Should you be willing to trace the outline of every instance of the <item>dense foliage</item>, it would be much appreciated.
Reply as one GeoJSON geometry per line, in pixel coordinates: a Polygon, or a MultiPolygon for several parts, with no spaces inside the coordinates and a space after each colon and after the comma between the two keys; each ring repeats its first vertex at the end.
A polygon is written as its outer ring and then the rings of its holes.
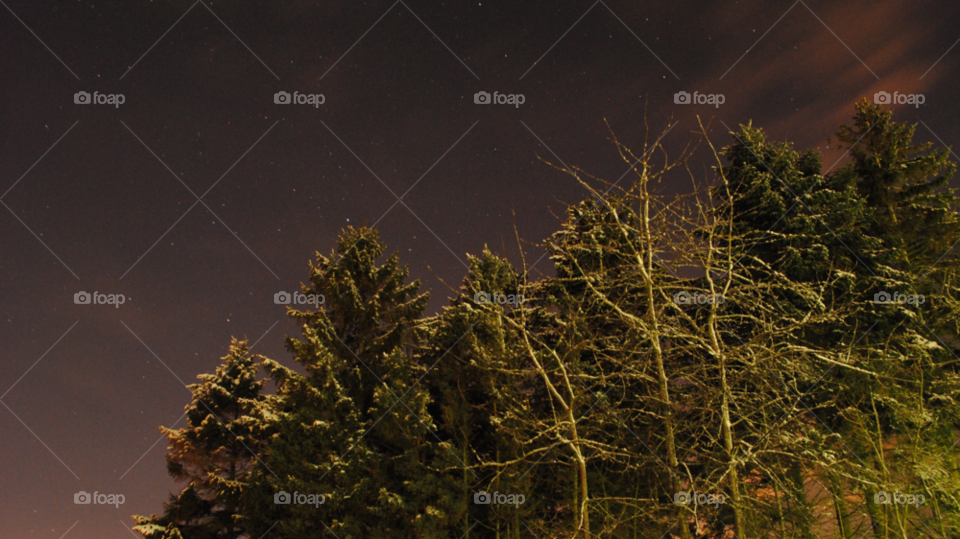
{"type": "Polygon", "coordinates": [[[893,121],[889,111],[861,101],[852,125],[837,132],[850,163],[825,173],[819,153],[769,141],[761,129],[743,125],[723,150],[703,143],[716,159],[713,179],[681,196],[665,195],[661,180],[685,168],[654,145],[637,154],[615,140],[623,160],[635,165],[633,182],[601,192],[570,169],[592,197],[568,209],[567,220],[547,242],[555,276],[538,280],[487,250],[474,258],[459,291],[436,316],[423,316],[428,300],[394,254],[388,257],[375,229],[346,229],[328,257],[318,253],[303,294],[322,294],[327,301],[314,311],[288,311],[302,333],[286,342],[299,370],[250,354],[246,342],[234,342],[216,374],[200,376],[184,429],[168,430],[170,474],[187,484],[158,517],[135,517],[144,539],[261,538],[490,538],[835,537],[956,537],[960,532],[960,471],[956,447],[960,425],[960,303],[958,295],[960,204],[947,183],[956,169],[947,152],[912,143],[915,127],[893,121]],[[282,503],[282,494],[322,495],[322,503],[282,503]]]}

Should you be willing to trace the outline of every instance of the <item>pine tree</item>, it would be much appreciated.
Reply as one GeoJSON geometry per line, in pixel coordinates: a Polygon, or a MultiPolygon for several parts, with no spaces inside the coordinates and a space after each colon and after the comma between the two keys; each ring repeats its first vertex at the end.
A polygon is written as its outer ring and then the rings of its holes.
{"type": "Polygon", "coordinates": [[[960,203],[946,185],[954,169],[945,152],[912,143],[914,130],[874,105],[859,103],[853,125],[837,133],[853,160],[833,173],[824,173],[819,153],[768,140],[762,129],[742,125],[731,145],[719,152],[712,185],[676,198],[656,188],[677,163],[657,164],[614,142],[638,175],[634,184],[610,185],[611,197],[575,177],[594,196],[568,209],[568,218],[550,243],[555,275],[537,281],[487,250],[473,258],[462,286],[439,315],[423,319],[427,297],[371,229],[346,229],[329,256],[317,254],[302,292],[326,299],[316,310],[288,312],[302,333],[286,342],[298,368],[259,358],[278,391],[267,396],[245,343],[234,342],[223,364],[194,387],[187,428],[168,431],[170,474],[188,483],[159,516],[137,517],[137,530],[148,539],[336,536],[342,539],[413,537],[428,539],[517,539],[532,531],[540,537],[616,538],[792,536],[811,539],[830,525],[841,539],[853,539],[873,527],[873,536],[955,535],[960,523],[960,473],[953,443],[960,425],[960,287],[960,256],[949,249],[960,240],[960,203]],[[872,502],[879,490],[927,495],[926,507],[881,506],[872,502]],[[714,507],[674,504],[680,490],[727,494],[727,503],[714,507]],[[526,502],[517,508],[472,503],[478,490],[526,495],[526,502]],[[879,290],[923,293],[923,305],[874,303],[879,290]],[[830,524],[810,495],[810,480],[821,483],[833,504],[830,524]],[[277,503],[281,492],[323,496],[323,504],[277,503]],[[680,302],[677,292],[715,296],[710,302],[680,302]],[[483,301],[501,294],[525,297],[519,305],[483,301]]]}
{"type": "Polygon", "coordinates": [[[438,471],[442,472],[442,493],[452,521],[451,534],[464,539],[492,537],[515,538],[527,533],[519,520],[535,513],[538,507],[549,507],[550,487],[536,484],[535,474],[523,474],[529,465],[523,466],[523,441],[541,435],[526,428],[522,412],[544,395],[534,389],[532,373],[521,374],[524,363],[518,332],[499,318],[505,313],[514,312],[525,304],[523,277],[505,260],[494,255],[486,247],[480,257],[468,256],[470,268],[461,288],[439,315],[427,321],[429,333],[418,355],[419,361],[431,369],[424,381],[431,391],[431,413],[437,423],[444,450],[438,453],[438,471]],[[527,501],[520,507],[501,508],[495,505],[476,504],[473,497],[481,491],[522,494],[527,501]]]}
{"type": "MultiPolygon", "coordinates": [[[[761,131],[744,125],[725,154],[732,164],[722,170],[735,191],[733,211],[738,228],[753,248],[741,263],[823,286],[832,316],[827,323],[809,327],[794,344],[839,354],[840,362],[785,365],[778,372],[790,399],[800,404],[797,428],[813,419],[816,430],[804,429],[805,456],[797,454],[794,462],[817,474],[834,499],[837,524],[843,538],[853,536],[851,510],[845,503],[850,490],[859,491],[878,537],[910,528],[904,508],[889,510],[872,502],[878,491],[924,492],[944,507],[956,507],[957,477],[953,464],[940,458],[952,445],[958,417],[955,399],[958,382],[954,345],[957,327],[956,255],[948,251],[960,238],[957,198],[945,185],[955,169],[946,150],[929,151],[930,145],[912,143],[915,127],[893,121],[891,112],[861,101],[852,127],[842,126],[836,137],[848,148],[852,161],[832,174],[821,176],[819,155],[814,150],[800,156],[787,144],[769,143],[761,131]],[[923,305],[874,303],[882,292],[926,295],[923,305]]],[[[795,304],[798,316],[815,307],[788,297],[779,300],[795,304]]],[[[932,524],[944,525],[951,517],[939,515],[932,524]]]]}
{"type": "Polygon", "coordinates": [[[172,494],[161,516],[134,516],[138,526],[133,529],[148,539],[231,539],[243,536],[244,531],[237,521],[243,491],[263,436],[263,422],[257,419],[266,399],[261,393],[265,382],[257,379],[257,364],[265,358],[250,354],[248,342],[234,339],[214,374],[198,375],[201,383],[188,386],[193,395],[192,401],[186,408],[187,427],[180,429],[160,428],[169,440],[167,463],[168,473],[177,481],[187,481],[187,486],[178,494],[172,494]]]}
{"type": "Polygon", "coordinates": [[[315,311],[289,311],[289,315],[301,325],[301,337],[287,339],[287,347],[306,372],[305,376],[269,360],[264,364],[279,388],[271,417],[276,430],[263,453],[264,465],[257,467],[248,496],[244,522],[251,534],[257,536],[269,530],[272,538],[304,537],[328,528],[343,539],[397,536],[444,537],[445,513],[436,506],[435,478],[426,467],[437,449],[430,431],[435,428],[427,410],[430,395],[417,383],[424,371],[410,356],[416,341],[416,328],[429,296],[417,294],[419,282],[407,283],[408,269],[400,265],[396,253],[378,264],[385,250],[374,229],[349,229],[340,236],[335,252],[328,257],[317,253],[317,263],[310,268],[310,286],[303,286],[303,293],[323,295],[325,303],[315,311]],[[326,498],[321,507],[274,504],[274,494],[281,492],[322,495],[326,498]]]}
{"type": "Polygon", "coordinates": [[[947,184],[956,169],[956,164],[949,161],[949,150],[945,148],[931,151],[932,143],[915,144],[913,140],[917,126],[893,121],[892,112],[864,100],[857,104],[853,126],[842,126],[835,136],[848,149],[853,161],[839,171],[838,177],[848,173],[855,176],[857,194],[864,198],[869,211],[869,234],[884,238],[887,248],[899,252],[904,263],[916,267],[929,266],[946,254],[949,259],[938,264],[956,266],[958,255],[947,253],[960,236],[960,220],[957,213],[959,201],[947,184]]]}

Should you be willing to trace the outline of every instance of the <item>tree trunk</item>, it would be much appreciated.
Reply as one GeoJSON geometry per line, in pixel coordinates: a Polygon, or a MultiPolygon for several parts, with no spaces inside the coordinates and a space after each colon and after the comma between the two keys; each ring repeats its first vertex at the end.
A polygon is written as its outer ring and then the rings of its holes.
{"type": "Polygon", "coordinates": [[[853,531],[850,526],[846,503],[844,497],[844,491],[842,481],[838,475],[830,472],[829,476],[830,492],[834,501],[835,514],[839,531],[839,535],[841,539],[853,539],[853,531]]]}

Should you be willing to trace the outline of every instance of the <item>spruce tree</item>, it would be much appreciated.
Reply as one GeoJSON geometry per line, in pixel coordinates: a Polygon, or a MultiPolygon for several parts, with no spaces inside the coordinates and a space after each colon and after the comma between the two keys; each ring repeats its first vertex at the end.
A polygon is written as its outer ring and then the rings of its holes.
{"type": "Polygon", "coordinates": [[[852,162],[842,168],[838,175],[850,173],[855,176],[857,194],[864,198],[868,210],[869,233],[884,239],[887,248],[898,252],[903,262],[918,270],[924,266],[929,266],[946,254],[948,260],[940,260],[939,265],[956,266],[957,254],[948,252],[960,236],[960,220],[957,213],[958,200],[948,183],[957,167],[949,160],[949,149],[932,150],[932,142],[918,144],[913,142],[917,125],[893,121],[891,111],[863,100],[857,106],[852,126],[842,126],[836,135],[842,146],[848,148],[852,162]]]}
{"type": "Polygon", "coordinates": [[[525,411],[543,395],[535,389],[532,372],[523,373],[525,363],[518,332],[499,317],[513,315],[530,300],[524,296],[524,279],[507,260],[497,257],[485,248],[480,257],[468,256],[470,268],[461,288],[442,312],[428,321],[429,337],[418,355],[419,361],[431,369],[424,381],[432,392],[430,410],[437,423],[445,451],[438,453],[438,471],[443,472],[441,486],[452,521],[451,534],[464,539],[493,537],[514,538],[527,533],[520,521],[543,511],[555,494],[549,485],[537,485],[537,473],[523,474],[535,458],[525,465],[524,447],[543,434],[527,429],[525,411]],[[521,494],[527,499],[521,507],[505,507],[474,503],[474,495],[482,491],[521,494]],[[506,298],[517,300],[507,304],[506,298]]]}
{"type": "Polygon", "coordinates": [[[255,537],[269,530],[272,538],[317,536],[327,528],[342,539],[396,536],[445,537],[446,515],[436,504],[435,478],[427,468],[437,449],[431,430],[435,428],[427,409],[429,395],[417,382],[425,370],[411,359],[418,323],[429,297],[418,293],[419,282],[407,282],[408,272],[395,253],[379,263],[385,251],[376,231],[362,228],[344,231],[330,257],[317,253],[317,262],[310,267],[310,286],[303,286],[303,293],[322,295],[325,301],[316,311],[289,311],[290,317],[301,325],[301,338],[288,338],[287,347],[307,374],[301,374],[269,360],[264,365],[279,388],[271,418],[276,429],[263,452],[264,465],[256,468],[247,501],[244,523],[255,537]],[[325,496],[321,506],[275,504],[274,495],[280,492],[325,496]]]}
{"type": "MultiPolygon", "coordinates": [[[[913,144],[915,126],[894,122],[891,113],[867,102],[858,103],[853,127],[842,126],[837,136],[852,157],[851,162],[830,174],[822,175],[819,156],[814,150],[799,156],[787,143],[769,143],[761,131],[744,125],[724,153],[731,164],[722,170],[735,190],[734,219],[752,249],[742,264],[823,287],[829,301],[823,305],[807,305],[791,297],[765,299],[763,303],[794,302],[798,316],[808,309],[827,307],[832,314],[828,322],[806,329],[795,344],[839,355],[840,362],[784,365],[776,370],[789,397],[796,405],[796,430],[814,420],[815,430],[804,429],[805,456],[797,454],[794,462],[816,474],[834,498],[837,525],[842,537],[852,537],[852,508],[846,506],[847,493],[852,489],[866,500],[860,511],[865,512],[878,535],[909,528],[907,508],[878,506],[872,497],[880,492],[924,493],[941,507],[955,507],[959,480],[953,463],[940,457],[949,452],[959,424],[955,399],[959,380],[955,366],[957,326],[956,254],[948,252],[960,237],[957,198],[946,185],[954,170],[946,150],[930,151],[930,144],[913,144]],[[923,304],[882,303],[883,294],[924,294],[923,304]]],[[[937,516],[936,524],[948,523],[950,516],[937,516]]]]}
{"type": "Polygon", "coordinates": [[[286,341],[297,368],[261,359],[277,393],[265,396],[246,343],[234,343],[222,366],[194,387],[187,428],[169,432],[171,474],[189,484],[166,505],[163,516],[138,517],[137,530],[147,538],[294,537],[469,539],[538,537],[627,538],[761,536],[816,537],[829,526],[842,539],[854,539],[873,527],[873,537],[919,535],[931,530],[953,537],[960,522],[960,480],[954,443],[960,420],[958,257],[950,249],[960,238],[960,206],[947,185],[954,168],[946,153],[913,143],[914,127],[896,122],[882,108],[860,102],[852,127],[842,127],[838,135],[852,162],[826,174],[818,151],[800,152],[747,124],[717,156],[715,185],[677,198],[656,189],[673,164],[657,165],[615,144],[638,174],[634,185],[611,186],[612,197],[580,181],[594,197],[568,209],[568,218],[550,243],[555,275],[536,281],[487,250],[470,260],[469,273],[447,307],[434,317],[422,318],[428,298],[370,228],[344,230],[330,255],[317,254],[302,292],[326,299],[316,310],[289,311],[301,334],[286,341]],[[927,495],[921,508],[875,505],[872,498],[881,491],[927,495]],[[727,494],[727,502],[715,507],[673,503],[681,490],[727,494]],[[473,503],[479,490],[526,495],[518,508],[473,503]],[[925,294],[922,305],[873,302],[880,290],[925,294]],[[280,492],[325,496],[321,505],[275,503],[280,492]],[[820,483],[833,504],[829,524],[811,493],[811,480],[820,483]],[[678,292],[723,296],[723,303],[678,301],[678,292]],[[489,303],[486,295],[523,295],[523,304],[489,303]]]}
{"type": "Polygon", "coordinates": [[[188,485],[177,494],[171,494],[161,516],[134,516],[137,526],[132,529],[148,539],[231,539],[243,536],[244,530],[237,520],[243,491],[263,435],[263,422],[259,419],[265,400],[262,390],[265,382],[257,379],[258,364],[264,357],[250,354],[248,342],[234,339],[214,374],[199,374],[200,383],[188,386],[193,395],[192,401],[186,408],[187,427],[179,429],[160,428],[170,442],[166,459],[168,472],[176,481],[186,481],[188,485]]]}

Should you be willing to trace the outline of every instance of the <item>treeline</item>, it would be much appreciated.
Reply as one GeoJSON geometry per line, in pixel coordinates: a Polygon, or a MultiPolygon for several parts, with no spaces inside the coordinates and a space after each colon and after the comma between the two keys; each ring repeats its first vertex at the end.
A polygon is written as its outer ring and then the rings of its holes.
{"type": "Polygon", "coordinates": [[[249,351],[248,343],[234,340],[216,373],[200,376],[184,429],[169,430],[168,472],[187,486],[168,500],[161,516],[137,517],[136,531],[148,539],[262,538],[603,538],[721,537],[842,538],[957,537],[960,532],[960,473],[957,443],[960,424],[960,288],[960,204],[947,183],[955,170],[948,151],[913,142],[914,126],[893,121],[890,112],[861,101],[851,126],[841,127],[835,138],[850,158],[848,164],[826,173],[818,151],[797,152],[789,143],[770,142],[760,129],[742,125],[729,146],[715,151],[703,128],[701,147],[717,161],[707,185],[694,180],[687,167],[689,152],[672,161],[656,142],[635,153],[614,138],[616,148],[636,173],[626,184],[607,184],[578,170],[566,170],[591,196],[568,210],[567,220],[547,242],[555,276],[538,279],[488,250],[470,260],[470,269],[458,292],[437,316],[424,317],[428,299],[395,254],[388,256],[374,229],[345,230],[330,255],[316,254],[303,294],[322,294],[327,301],[316,310],[288,312],[302,330],[286,346],[305,375],[249,351]],[[692,185],[682,196],[665,194],[664,180],[688,174],[692,185]],[[283,495],[324,495],[319,507],[283,495]]]}

